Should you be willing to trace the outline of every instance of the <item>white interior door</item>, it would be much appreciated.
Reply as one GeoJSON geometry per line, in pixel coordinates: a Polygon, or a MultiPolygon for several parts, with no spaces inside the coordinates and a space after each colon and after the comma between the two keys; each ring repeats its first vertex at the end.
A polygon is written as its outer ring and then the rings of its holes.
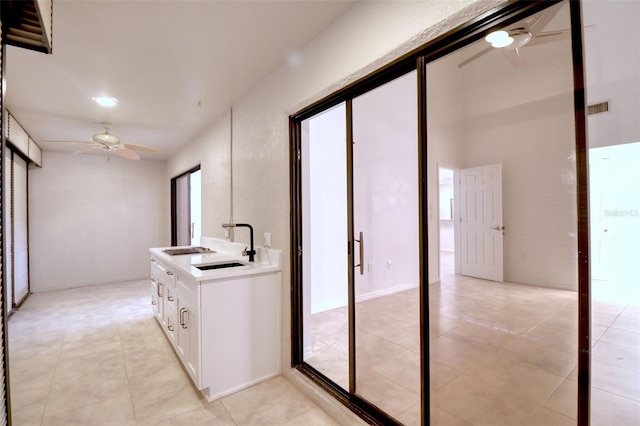
{"type": "Polygon", "coordinates": [[[460,170],[460,242],[461,274],[489,280],[503,282],[503,236],[504,230],[502,214],[502,181],[501,164],[496,164],[460,170]]]}

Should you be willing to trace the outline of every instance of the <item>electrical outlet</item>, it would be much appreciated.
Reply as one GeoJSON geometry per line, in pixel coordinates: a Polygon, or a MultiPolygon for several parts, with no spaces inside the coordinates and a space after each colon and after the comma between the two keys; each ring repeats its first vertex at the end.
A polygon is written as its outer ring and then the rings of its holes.
{"type": "Polygon", "coordinates": [[[264,247],[266,248],[270,248],[271,244],[271,233],[264,232],[264,247]]]}
{"type": "Polygon", "coordinates": [[[225,228],[224,231],[224,238],[229,239],[230,237],[230,230],[227,228],[225,228]]]}
{"type": "Polygon", "coordinates": [[[392,262],[390,261],[392,260],[387,260],[387,269],[391,269],[392,262]]]}

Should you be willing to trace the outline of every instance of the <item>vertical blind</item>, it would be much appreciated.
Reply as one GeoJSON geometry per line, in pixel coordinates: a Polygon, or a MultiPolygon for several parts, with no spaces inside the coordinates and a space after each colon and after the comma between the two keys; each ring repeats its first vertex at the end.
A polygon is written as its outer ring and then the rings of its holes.
{"type": "MultiPolygon", "coordinates": [[[[0,311],[0,401],[0,425],[6,425],[9,423],[8,416],[7,391],[7,381],[5,371],[6,365],[5,354],[6,350],[5,343],[5,332],[4,328],[6,316],[4,306],[0,311]]],[[[0,21],[0,81],[4,81],[3,63],[4,38],[1,19],[0,21]]],[[[0,128],[2,131],[6,123],[3,123],[4,119],[4,89],[0,86],[0,121],[0,128]]],[[[0,197],[0,219],[2,216],[3,200],[6,196],[3,188],[0,185],[0,192],[3,194],[0,197]]],[[[0,274],[0,295],[4,285],[3,278],[0,274]]],[[[2,241],[2,235],[6,229],[0,228],[0,241],[2,241]]],[[[4,249],[0,253],[0,266],[2,263],[2,255],[4,255],[4,249]]],[[[0,167],[0,172],[5,172],[0,167]]],[[[0,148],[3,146],[0,141],[0,148]]],[[[0,268],[1,275],[3,268],[0,268]]]]}
{"type": "Polygon", "coordinates": [[[27,202],[27,161],[20,156],[14,153],[12,165],[12,193],[13,209],[12,213],[13,267],[13,304],[18,305],[28,296],[29,288],[28,249],[28,225],[27,202]]]}
{"type": "Polygon", "coordinates": [[[5,201],[3,204],[4,226],[3,232],[5,261],[7,266],[5,271],[4,284],[6,289],[5,307],[7,315],[12,309],[12,303],[13,299],[12,292],[13,283],[12,252],[12,241],[11,204],[11,200],[12,174],[11,170],[12,162],[12,154],[11,150],[5,148],[4,153],[4,161],[5,169],[4,173],[3,192],[5,201]]]}

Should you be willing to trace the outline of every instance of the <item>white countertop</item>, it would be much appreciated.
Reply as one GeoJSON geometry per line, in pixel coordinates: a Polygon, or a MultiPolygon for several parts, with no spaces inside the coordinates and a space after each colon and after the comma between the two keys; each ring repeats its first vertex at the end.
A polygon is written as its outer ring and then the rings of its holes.
{"type": "Polygon", "coordinates": [[[224,240],[202,237],[200,246],[216,251],[211,253],[205,253],[178,255],[170,255],[162,251],[167,249],[186,248],[190,246],[150,248],[150,253],[155,257],[189,275],[197,281],[206,281],[223,279],[281,271],[281,251],[259,247],[255,248],[257,252],[254,262],[249,262],[248,256],[241,256],[245,244],[232,243],[224,240]],[[243,264],[243,266],[206,270],[201,270],[192,265],[225,263],[236,261],[243,264]]]}

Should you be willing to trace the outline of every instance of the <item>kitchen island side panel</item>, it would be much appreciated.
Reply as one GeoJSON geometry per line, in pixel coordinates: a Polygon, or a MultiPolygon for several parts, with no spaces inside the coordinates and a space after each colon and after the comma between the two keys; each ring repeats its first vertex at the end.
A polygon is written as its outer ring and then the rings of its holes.
{"type": "Polygon", "coordinates": [[[200,284],[201,307],[202,369],[202,385],[209,388],[208,399],[213,400],[280,374],[280,272],[273,272],[255,276],[230,278],[222,280],[204,282],[200,284]]]}

